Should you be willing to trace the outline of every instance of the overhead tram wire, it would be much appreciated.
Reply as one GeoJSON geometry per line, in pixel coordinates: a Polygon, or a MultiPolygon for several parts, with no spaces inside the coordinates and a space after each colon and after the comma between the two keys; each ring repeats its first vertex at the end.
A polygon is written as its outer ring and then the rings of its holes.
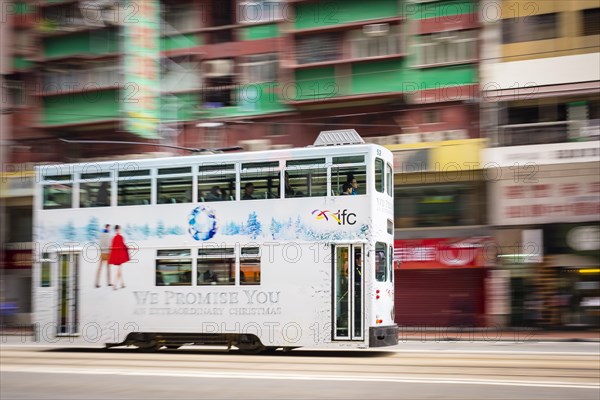
{"type": "Polygon", "coordinates": [[[193,153],[201,153],[222,152],[239,150],[243,150],[243,148],[239,146],[233,146],[213,148],[194,148],[179,146],[153,143],[130,141],[99,140],[73,140],[60,138],[59,140],[66,143],[73,144],[118,144],[145,145],[150,146],[171,148],[176,149],[189,151],[193,153]]]}

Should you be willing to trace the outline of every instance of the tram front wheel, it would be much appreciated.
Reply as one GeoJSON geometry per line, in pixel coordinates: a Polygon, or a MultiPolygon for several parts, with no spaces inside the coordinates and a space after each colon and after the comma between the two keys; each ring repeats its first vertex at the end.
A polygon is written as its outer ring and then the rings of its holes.
{"type": "Polygon", "coordinates": [[[267,349],[256,336],[250,335],[242,335],[238,341],[235,346],[239,349],[241,353],[246,354],[258,354],[263,352],[267,349]]]}

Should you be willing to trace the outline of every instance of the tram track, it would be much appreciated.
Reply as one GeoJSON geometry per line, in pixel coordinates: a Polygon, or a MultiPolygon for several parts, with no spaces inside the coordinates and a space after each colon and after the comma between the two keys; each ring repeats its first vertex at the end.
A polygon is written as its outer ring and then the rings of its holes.
{"type": "Polygon", "coordinates": [[[452,353],[436,354],[431,352],[413,353],[391,353],[381,356],[369,356],[358,353],[356,357],[344,355],[340,357],[323,351],[321,356],[305,355],[301,353],[252,356],[233,354],[223,354],[190,350],[162,352],[147,354],[119,349],[104,351],[46,351],[2,348],[0,370],[5,371],[71,373],[83,373],[156,374],[234,377],[246,376],[280,378],[302,377],[319,379],[325,377],[333,379],[341,378],[370,379],[410,379],[493,380],[500,383],[530,383],[554,385],[588,385],[600,388],[600,365],[596,354],[574,354],[570,355],[550,354],[470,354],[452,353]]]}

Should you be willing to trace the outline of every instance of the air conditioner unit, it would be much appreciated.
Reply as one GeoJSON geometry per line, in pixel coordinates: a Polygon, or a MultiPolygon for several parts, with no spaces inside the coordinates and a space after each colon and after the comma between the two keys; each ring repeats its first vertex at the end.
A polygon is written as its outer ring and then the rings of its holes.
{"type": "Polygon", "coordinates": [[[363,26],[363,33],[368,36],[382,36],[386,35],[389,31],[389,24],[385,23],[381,23],[383,24],[371,24],[363,26]]]}
{"type": "Polygon", "coordinates": [[[405,133],[407,134],[402,134],[398,135],[398,140],[400,144],[408,144],[417,143],[421,142],[421,134],[419,133],[405,133]]]}
{"type": "Polygon", "coordinates": [[[234,64],[232,60],[222,59],[224,60],[211,60],[203,62],[203,69],[205,77],[217,77],[228,76],[233,74],[233,70],[234,64]]]}
{"type": "Polygon", "coordinates": [[[269,150],[271,147],[271,141],[268,139],[256,139],[252,140],[247,140],[239,141],[239,145],[245,149],[243,150],[250,151],[254,151],[269,150]]]}
{"type": "Polygon", "coordinates": [[[378,144],[380,143],[380,138],[378,137],[364,137],[363,139],[365,143],[378,144]]]}
{"type": "Polygon", "coordinates": [[[271,145],[270,148],[272,150],[274,150],[289,149],[294,147],[290,144],[277,144],[275,145],[271,145]]]}
{"type": "Polygon", "coordinates": [[[386,146],[384,145],[389,145],[396,144],[396,140],[395,135],[388,135],[384,136],[381,136],[380,139],[380,144],[386,146]]]}
{"type": "Polygon", "coordinates": [[[445,132],[445,139],[448,140],[459,140],[468,139],[468,135],[466,130],[462,129],[458,129],[460,130],[449,130],[445,132]]]}
{"type": "Polygon", "coordinates": [[[425,142],[435,142],[444,141],[445,139],[445,131],[438,131],[434,132],[422,133],[422,141],[425,142]]]}

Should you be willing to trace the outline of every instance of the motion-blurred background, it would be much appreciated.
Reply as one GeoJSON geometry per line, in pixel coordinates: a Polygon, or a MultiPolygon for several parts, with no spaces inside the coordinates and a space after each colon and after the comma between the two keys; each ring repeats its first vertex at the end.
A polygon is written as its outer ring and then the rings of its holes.
{"type": "Polygon", "coordinates": [[[139,144],[68,144],[58,139],[126,141],[201,148],[241,145],[247,152],[310,145],[322,130],[356,129],[366,141],[384,145],[395,153],[395,316],[400,326],[599,327],[600,323],[600,4],[599,0],[401,0],[287,0],[154,0],[2,1],[0,42],[2,166],[0,224],[2,238],[0,291],[3,324],[31,324],[33,170],[38,164],[188,155],[185,150],[139,144]]]}

